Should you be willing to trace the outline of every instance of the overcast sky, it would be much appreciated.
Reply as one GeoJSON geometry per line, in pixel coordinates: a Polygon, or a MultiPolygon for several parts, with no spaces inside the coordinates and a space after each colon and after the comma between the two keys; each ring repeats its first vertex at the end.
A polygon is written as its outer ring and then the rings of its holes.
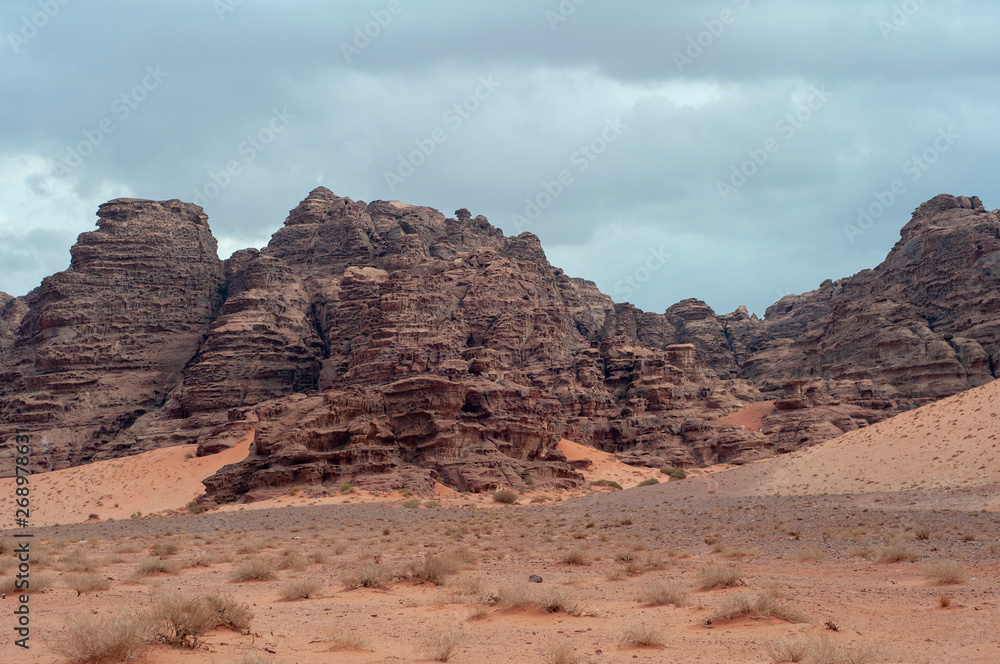
{"type": "Polygon", "coordinates": [[[1000,207],[998,82],[1000,6],[995,0],[524,0],[466,1],[122,0],[5,0],[0,12],[0,290],[20,296],[69,263],[69,249],[78,234],[92,229],[98,204],[118,196],[193,201],[205,206],[223,258],[239,248],[264,246],[294,206],[318,184],[356,200],[393,200],[485,215],[509,236],[525,230],[539,235],[550,261],[571,275],[592,279],[611,297],[657,312],[684,298],[697,297],[723,314],[743,304],[759,314],[782,294],[805,291],[881,262],[916,205],[940,193],[980,196],[989,209],[1000,207]]]}

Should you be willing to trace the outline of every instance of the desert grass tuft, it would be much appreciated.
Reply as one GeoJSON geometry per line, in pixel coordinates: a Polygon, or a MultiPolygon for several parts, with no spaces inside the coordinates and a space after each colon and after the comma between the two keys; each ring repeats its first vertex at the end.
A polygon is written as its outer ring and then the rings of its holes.
{"type": "Polygon", "coordinates": [[[809,639],[807,661],[811,664],[868,664],[879,658],[881,654],[881,648],[873,642],[866,641],[850,646],[841,646],[824,634],[809,639]]]}
{"type": "Polygon", "coordinates": [[[567,642],[557,642],[549,645],[546,651],[544,660],[546,664],[582,664],[584,660],[567,642]]]}
{"type": "Polygon", "coordinates": [[[224,627],[235,632],[245,633],[249,631],[254,615],[249,605],[237,602],[234,598],[228,595],[210,594],[204,598],[217,617],[216,627],[224,627]]]}
{"type": "Polygon", "coordinates": [[[687,600],[689,592],[687,588],[677,583],[670,583],[662,581],[655,581],[644,587],[639,596],[639,601],[649,606],[673,605],[679,607],[684,605],[687,600]]]}
{"type": "Polygon", "coordinates": [[[425,639],[425,645],[429,656],[433,661],[448,662],[454,657],[461,645],[465,639],[463,632],[457,629],[450,629],[433,633],[425,639]]]}
{"type": "Polygon", "coordinates": [[[648,623],[641,623],[627,628],[621,640],[621,644],[642,647],[661,647],[665,645],[665,639],[660,629],[648,623]]]}
{"type": "Polygon", "coordinates": [[[809,654],[809,640],[805,638],[783,638],[769,643],[768,648],[769,654],[772,660],[775,664],[782,663],[793,663],[804,662],[809,654]]]}
{"type": "Polygon", "coordinates": [[[327,639],[330,643],[333,650],[348,650],[361,651],[370,649],[369,643],[364,637],[353,632],[342,629],[338,629],[329,634],[327,639]]]}
{"type": "Polygon", "coordinates": [[[373,560],[366,560],[361,563],[360,567],[345,571],[341,576],[341,580],[347,590],[362,588],[386,589],[392,580],[393,574],[387,566],[373,560]]]}
{"type": "Polygon", "coordinates": [[[967,576],[965,570],[957,561],[949,560],[931,562],[923,568],[923,575],[936,583],[945,585],[950,584],[960,584],[965,582],[967,576]]]}
{"type": "Polygon", "coordinates": [[[107,578],[100,574],[66,574],[63,579],[66,586],[76,592],[78,597],[86,592],[105,591],[111,587],[111,583],[107,578]]]}
{"type": "MultiPolygon", "coordinates": [[[[29,588],[19,587],[19,580],[13,576],[0,578],[0,592],[10,595],[19,594],[29,594],[45,592],[53,587],[52,577],[44,574],[33,573],[28,580],[29,588]]],[[[25,582],[22,578],[20,585],[23,586],[25,582]]]]}
{"type": "Polygon", "coordinates": [[[152,558],[141,561],[136,571],[136,577],[147,577],[161,574],[174,575],[179,572],[180,566],[176,561],[170,561],[157,558],[152,558]]]}
{"type": "Polygon", "coordinates": [[[54,644],[54,650],[76,664],[90,664],[109,661],[130,661],[139,658],[148,647],[152,633],[152,626],[148,616],[129,609],[122,609],[112,614],[97,614],[89,613],[68,617],[65,632],[54,644]]]}
{"type": "Polygon", "coordinates": [[[727,565],[715,563],[708,565],[701,570],[700,575],[701,589],[724,588],[733,587],[745,585],[740,567],[736,565],[727,565]]]}
{"type": "Polygon", "coordinates": [[[575,546],[563,553],[561,557],[561,562],[568,565],[586,565],[589,561],[589,554],[583,547],[575,546]]]}
{"type": "Polygon", "coordinates": [[[174,542],[158,542],[151,547],[151,554],[162,558],[166,558],[175,555],[179,550],[179,546],[174,542]]]}
{"type": "Polygon", "coordinates": [[[725,597],[723,604],[709,619],[714,623],[727,622],[742,617],[749,617],[755,619],[777,618],[792,623],[799,623],[808,622],[808,618],[799,610],[786,604],[782,604],[772,593],[765,591],[756,591],[752,592],[742,592],[725,597]]]}
{"type": "Polygon", "coordinates": [[[271,581],[277,578],[275,562],[269,558],[257,557],[246,561],[233,570],[230,575],[230,579],[235,582],[260,581],[271,581]]]}
{"type": "Polygon", "coordinates": [[[917,553],[904,541],[900,539],[892,539],[879,546],[874,550],[874,556],[876,561],[883,563],[889,563],[913,561],[917,559],[917,553]]]}
{"type": "Polygon", "coordinates": [[[323,585],[320,581],[313,579],[297,579],[286,582],[281,589],[280,598],[286,601],[291,601],[315,598],[319,595],[323,585]]]}

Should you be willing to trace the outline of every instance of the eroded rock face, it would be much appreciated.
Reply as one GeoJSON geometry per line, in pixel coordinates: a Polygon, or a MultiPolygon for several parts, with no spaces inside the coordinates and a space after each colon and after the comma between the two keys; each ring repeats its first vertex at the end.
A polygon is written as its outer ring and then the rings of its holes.
{"type": "Polygon", "coordinates": [[[1000,349],[996,294],[1000,273],[1000,220],[976,199],[941,196],[920,207],[883,265],[773,304],[762,321],[742,308],[721,317],[699,300],[684,300],[660,315],[613,302],[590,282],[570,278],[549,264],[535,235],[508,236],[463,208],[451,219],[434,210],[391,202],[358,203],[320,187],[294,209],[264,250],[242,250],[221,263],[201,208],[177,202],[116,200],[101,208],[98,232],[82,234],[69,271],[52,276],[25,298],[0,297],[0,436],[28,425],[46,442],[41,468],[54,468],[166,445],[196,442],[201,454],[214,453],[255,431],[252,456],[207,480],[208,501],[257,500],[299,485],[336,487],[345,482],[379,491],[405,488],[430,497],[436,480],[463,491],[576,486],[582,478],[555,448],[564,437],[657,467],[739,463],[813,444],[992,379],[1000,349]],[[762,399],[776,402],[757,430],[723,423],[719,418],[762,399]]]}
{"type": "Polygon", "coordinates": [[[14,343],[20,323],[27,311],[27,307],[24,302],[24,298],[18,297],[16,298],[0,291],[0,363],[2,363],[7,353],[14,343]]]}
{"type": "MultiPolygon", "coordinates": [[[[0,438],[7,439],[17,427],[31,428],[40,451],[33,457],[42,469],[54,469],[144,450],[143,442],[122,434],[145,414],[156,412],[174,389],[183,369],[199,349],[222,300],[222,264],[205,216],[200,207],[174,200],[159,202],[119,199],[100,206],[96,231],[82,234],[72,250],[70,269],[47,278],[22,301],[26,308],[18,332],[0,367],[0,438]]],[[[12,456],[4,453],[0,473],[10,474],[12,456]]]]}
{"type": "Polygon", "coordinates": [[[919,207],[884,262],[878,267],[835,282],[825,282],[818,291],[784,298],[768,309],[763,327],[774,339],[743,364],[741,375],[761,385],[775,386],[797,377],[855,381],[870,380],[905,399],[934,399],[993,380],[1000,355],[1000,223],[997,213],[985,210],[979,199],[941,195],[919,207]]]}

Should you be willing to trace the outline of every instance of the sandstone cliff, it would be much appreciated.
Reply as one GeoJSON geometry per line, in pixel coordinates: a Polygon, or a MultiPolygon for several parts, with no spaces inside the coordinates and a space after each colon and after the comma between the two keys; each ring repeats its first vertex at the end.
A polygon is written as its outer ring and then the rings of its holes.
{"type": "Polygon", "coordinates": [[[660,466],[745,461],[811,444],[992,379],[1000,353],[996,295],[1000,270],[1000,219],[974,199],[939,196],[918,209],[883,265],[773,304],[762,321],[742,308],[721,316],[699,300],[685,300],[660,315],[613,302],[589,281],[570,278],[547,262],[537,237],[527,232],[513,238],[463,209],[450,219],[435,210],[392,202],[357,202],[320,187],[291,212],[265,249],[240,251],[222,263],[200,207],[176,202],[117,200],[100,207],[98,231],[81,235],[69,270],[50,277],[26,298],[0,297],[0,434],[7,446],[12,429],[27,425],[45,443],[40,468],[55,468],[182,442],[198,442],[200,454],[212,453],[254,431],[257,440],[251,457],[207,481],[209,500],[255,499],[296,485],[335,486],[345,481],[375,489],[406,488],[429,494],[436,480],[462,490],[571,486],[582,479],[554,447],[561,437],[628,455],[631,461],[660,466]],[[764,399],[775,402],[758,427],[741,426],[721,417],[764,399]]]}

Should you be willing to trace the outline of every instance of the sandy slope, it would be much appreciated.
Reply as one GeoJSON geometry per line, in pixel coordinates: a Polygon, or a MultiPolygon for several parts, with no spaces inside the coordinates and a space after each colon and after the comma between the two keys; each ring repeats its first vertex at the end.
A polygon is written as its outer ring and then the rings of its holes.
{"type": "Polygon", "coordinates": [[[580,472],[588,482],[600,480],[614,481],[626,488],[636,486],[639,482],[652,477],[659,479],[663,477],[658,469],[654,469],[630,466],[618,460],[614,455],[604,452],[564,439],[557,444],[557,449],[565,455],[568,460],[573,461],[583,459],[589,459],[592,465],[589,469],[580,472]]]}
{"type": "Polygon", "coordinates": [[[988,384],[809,448],[774,459],[768,459],[715,477],[721,492],[749,495],[812,495],[826,493],[850,494],[936,488],[969,488],[1000,483],[1000,380],[988,384]]]}
{"type": "MultiPolygon", "coordinates": [[[[237,445],[218,454],[199,458],[194,457],[196,445],[172,447],[132,456],[32,476],[30,484],[30,524],[35,527],[58,524],[77,523],[87,520],[92,513],[103,519],[125,519],[137,512],[146,514],[182,508],[205,491],[202,480],[212,475],[224,466],[241,461],[248,455],[252,439],[252,434],[237,445]]],[[[0,479],[0,492],[3,514],[0,529],[13,528],[15,479],[0,479]]]]}

